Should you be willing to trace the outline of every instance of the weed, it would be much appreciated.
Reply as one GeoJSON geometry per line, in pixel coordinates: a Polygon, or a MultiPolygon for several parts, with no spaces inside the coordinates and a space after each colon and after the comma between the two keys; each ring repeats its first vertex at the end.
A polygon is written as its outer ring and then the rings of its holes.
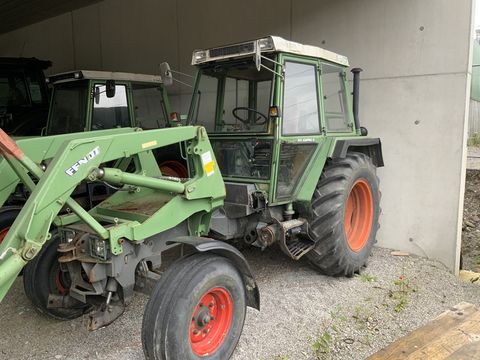
{"type": "Polygon", "coordinates": [[[355,276],[361,280],[359,281],[366,282],[376,282],[378,277],[370,275],[366,273],[361,273],[363,274],[357,275],[355,276]]]}
{"type": "Polygon", "coordinates": [[[405,309],[409,302],[409,298],[410,294],[418,291],[417,286],[412,283],[411,279],[407,278],[403,273],[398,279],[394,281],[395,289],[390,291],[390,297],[394,299],[395,301],[394,307],[394,311],[398,313],[405,309]]]}
{"type": "Polygon", "coordinates": [[[332,340],[332,336],[327,329],[321,335],[320,337],[316,339],[314,343],[312,345],[312,349],[315,355],[315,356],[319,357],[323,354],[328,354],[330,351],[330,347],[332,340]]]}

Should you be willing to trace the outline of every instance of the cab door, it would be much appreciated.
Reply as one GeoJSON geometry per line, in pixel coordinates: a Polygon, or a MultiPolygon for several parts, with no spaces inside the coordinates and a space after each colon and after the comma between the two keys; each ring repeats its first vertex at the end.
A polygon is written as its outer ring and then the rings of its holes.
{"type": "Polygon", "coordinates": [[[319,62],[315,59],[308,59],[287,55],[282,55],[283,75],[279,96],[281,112],[281,116],[277,122],[276,143],[276,156],[278,160],[275,166],[275,178],[274,203],[284,203],[294,201],[306,177],[309,168],[324,139],[321,120],[322,111],[320,98],[319,75],[319,62]]]}
{"type": "Polygon", "coordinates": [[[321,85],[324,114],[324,121],[325,131],[328,135],[335,136],[342,136],[354,134],[354,126],[353,115],[351,110],[350,97],[347,92],[346,69],[337,65],[325,63],[321,63],[321,85]]]}

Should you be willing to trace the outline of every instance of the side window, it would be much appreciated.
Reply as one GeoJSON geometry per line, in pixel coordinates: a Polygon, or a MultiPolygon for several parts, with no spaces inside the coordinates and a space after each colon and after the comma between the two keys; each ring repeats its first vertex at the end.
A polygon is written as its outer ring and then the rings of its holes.
{"type": "MultiPolygon", "coordinates": [[[[249,82],[246,80],[241,80],[228,77],[225,80],[225,91],[223,108],[222,117],[223,125],[228,126],[231,128],[237,125],[243,125],[233,116],[232,111],[237,108],[240,107],[248,108],[249,104],[249,82]]],[[[250,112],[243,110],[241,110],[236,113],[243,118],[248,119],[250,112]]],[[[221,131],[224,129],[220,128],[216,131],[221,131]]]]}
{"type": "Polygon", "coordinates": [[[283,135],[306,134],[320,133],[316,74],[316,65],[304,64],[292,62],[285,62],[285,69],[284,101],[283,110],[283,135]]]}
{"type": "Polygon", "coordinates": [[[347,109],[347,103],[344,78],[344,73],[343,68],[337,66],[322,64],[322,73],[321,78],[322,85],[326,127],[327,131],[336,132],[351,132],[350,122],[347,109]]]}
{"type": "Polygon", "coordinates": [[[127,127],[131,126],[127,102],[126,85],[116,85],[115,90],[115,96],[111,98],[106,97],[106,89],[105,85],[96,85],[95,87],[99,89],[99,95],[94,100],[92,120],[92,130],[100,130],[121,127],[127,127]]]}
{"type": "Polygon", "coordinates": [[[163,103],[162,90],[160,86],[156,86],[139,84],[132,84],[132,91],[133,103],[136,120],[136,125],[144,129],[151,129],[164,128],[166,125],[166,121],[163,103]]]}

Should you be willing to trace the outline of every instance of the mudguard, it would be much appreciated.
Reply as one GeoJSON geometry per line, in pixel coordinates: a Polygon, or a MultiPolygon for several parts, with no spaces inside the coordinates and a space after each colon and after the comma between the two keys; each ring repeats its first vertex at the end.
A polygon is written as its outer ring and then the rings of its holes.
{"type": "Polygon", "coordinates": [[[258,288],[249,265],[247,261],[241,252],[232,246],[224,242],[207,238],[191,236],[184,236],[182,237],[178,237],[168,242],[168,244],[175,243],[183,244],[191,246],[196,252],[202,253],[207,252],[216,254],[230,259],[238,269],[242,275],[247,293],[247,305],[260,311],[260,297],[258,288]]]}
{"type": "Polygon", "coordinates": [[[349,150],[361,152],[369,156],[377,167],[382,167],[384,165],[381,142],[379,138],[362,138],[358,138],[350,139],[340,139],[336,141],[331,157],[332,159],[339,158],[345,158],[347,153],[349,150]]]}

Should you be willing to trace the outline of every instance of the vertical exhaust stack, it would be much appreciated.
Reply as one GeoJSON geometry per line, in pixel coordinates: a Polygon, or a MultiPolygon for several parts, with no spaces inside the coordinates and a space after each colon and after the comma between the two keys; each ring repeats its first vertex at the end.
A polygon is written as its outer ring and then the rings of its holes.
{"type": "Polygon", "coordinates": [[[353,113],[355,125],[356,130],[359,131],[361,135],[366,136],[368,133],[367,129],[360,126],[359,113],[359,102],[360,80],[360,73],[364,70],[360,68],[355,68],[350,71],[353,73],[353,113]]]}

